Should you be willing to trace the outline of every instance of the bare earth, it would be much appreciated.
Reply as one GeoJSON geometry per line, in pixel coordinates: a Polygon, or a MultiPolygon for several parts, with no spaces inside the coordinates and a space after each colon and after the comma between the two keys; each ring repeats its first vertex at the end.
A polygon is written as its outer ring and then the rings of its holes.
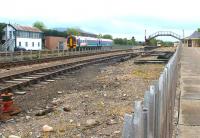
{"type": "Polygon", "coordinates": [[[54,82],[47,82],[47,84],[42,84],[34,85],[30,88],[24,88],[27,94],[22,96],[16,96],[15,101],[24,111],[18,115],[14,117],[14,119],[8,122],[0,124],[0,131],[4,136],[15,135],[20,136],[23,138],[34,138],[38,137],[45,138],[64,138],[71,137],[75,138],[84,137],[88,138],[105,137],[121,137],[122,133],[124,114],[133,112],[133,102],[136,100],[143,100],[144,93],[150,84],[159,77],[160,73],[163,69],[163,65],[155,65],[151,64],[145,65],[134,65],[133,59],[128,61],[119,63],[102,64],[92,65],[75,72],[67,74],[54,82]],[[54,111],[41,117],[35,116],[35,113],[47,107],[53,107],[54,111]],[[52,132],[42,132],[42,126],[47,125],[53,127],[54,131],[52,132]],[[63,111],[63,107],[69,108],[69,111],[63,111]],[[92,119],[93,123],[88,123],[92,119]]]}

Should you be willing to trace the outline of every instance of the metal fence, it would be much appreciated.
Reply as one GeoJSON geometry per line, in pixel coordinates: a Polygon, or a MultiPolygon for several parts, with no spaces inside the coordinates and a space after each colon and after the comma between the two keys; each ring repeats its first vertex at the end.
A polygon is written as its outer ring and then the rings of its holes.
{"type": "Polygon", "coordinates": [[[125,114],[124,122],[124,126],[122,136],[124,138],[170,138],[172,137],[173,127],[173,116],[175,101],[176,93],[176,89],[178,76],[179,64],[181,50],[182,48],[181,44],[176,50],[176,51],[165,67],[163,72],[162,72],[158,81],[155,81],[155,84],[150,86],[150,87],[149,91],[146,91],[143,102],[141,101],[135,101],[134,112],[132,115],[128,114],[125,114]]]}
{"type": "Polygon", "coordinates": [[[113,49],[110,47],[103,47],[99,48],[95,47],[87,47],[85,48],[81,48],[66,50],[45,50],[35,51],[29,50],[31,51],[26,51],[8,52],[0,52],[0,62],[15,61],[29,60],[36,59],[49,58],[54,57],[69,56],[74,55],[78,55],[86,53],[93,53],[105,51],[109,51],[113,49]]]}

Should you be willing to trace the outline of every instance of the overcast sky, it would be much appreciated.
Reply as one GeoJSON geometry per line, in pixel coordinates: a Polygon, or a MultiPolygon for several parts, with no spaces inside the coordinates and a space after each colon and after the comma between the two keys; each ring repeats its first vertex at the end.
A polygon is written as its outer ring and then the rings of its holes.
{"type": "MultiPolygon", "coordinates": [[[[135,35],[136,40],[143,41],[145,29],[147,30],[147,36],[157,31],[173,31],[178,34],[183,35],[183,28],[185,31],[185,36],[189,35],[199,27],[200,27],[200,12],[199,4],[200,6],[200,1],[196,0],[0,0],[1,5],[0,12],[0,22],[12,23],[16,23],[22,25],[27,25],[31,26],[35,21],[43,21],[48,28],[63,27],[78,27],[86,31],[98,34],[110,34],[116,37],[125,37],[130,38],[135,35]]],[[[160,39],[171,40],[170,38],[165,38],[161,37],[160,39]]]]}

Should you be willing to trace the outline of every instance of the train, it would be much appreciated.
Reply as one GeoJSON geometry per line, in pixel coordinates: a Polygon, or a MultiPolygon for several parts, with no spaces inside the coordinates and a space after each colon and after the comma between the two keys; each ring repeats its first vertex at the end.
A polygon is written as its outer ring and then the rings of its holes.
{"type": "Polygon", "coordinates": [[[113,44],[113,40],[109,39],[96,38],[92,37],[79,36],[75,36],[71,35],[67,37],[67,47],[71,49],[73,48],[82,47],[100,47],[104,46],[111,47],[113,44]]]}

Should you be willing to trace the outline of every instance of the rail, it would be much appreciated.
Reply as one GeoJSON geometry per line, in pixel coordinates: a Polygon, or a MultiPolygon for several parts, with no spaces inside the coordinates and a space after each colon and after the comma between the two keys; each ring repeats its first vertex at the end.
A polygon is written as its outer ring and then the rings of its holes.
{"type": "Polygon", "coordinates": [[[158,81],[155,81],[155,84],[150,86],[150,90],[146,92],[144,97],[144,101],[135,101],[134,112],[133,114],[125,114],[124,122],[124,126],[122,136],[124,138],[170,138],[172,137],[173,127],[173,121],[174,109],[176,93],[176,89],[178,76],[179,64],[181,48],[181,44],[177,49],[176,51],[165,67],[163,72],[162,72],[158,81]]]}

